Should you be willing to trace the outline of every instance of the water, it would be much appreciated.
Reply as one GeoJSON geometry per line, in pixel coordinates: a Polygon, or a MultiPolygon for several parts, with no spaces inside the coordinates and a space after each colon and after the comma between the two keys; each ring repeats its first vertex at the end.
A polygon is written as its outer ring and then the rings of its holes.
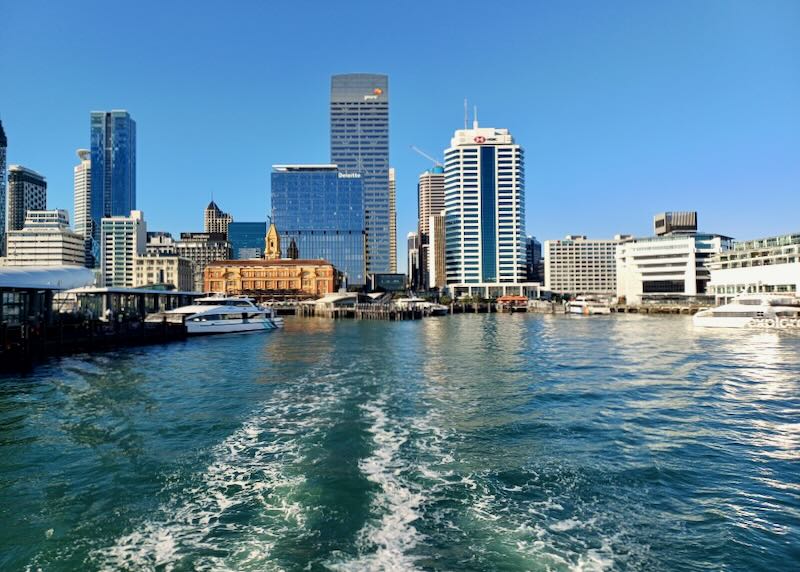
{"type": "Polygon", "coordinates": [[[457,316],[398,323],[289,319],[283,332],[193,339],[184,343],[62,359],[37,368],[30,376],[0,380],[0,570],[707,570],[797,570],[800,547],[800,337],[776,333],[695,331],[686,317],[619,316],[590,318],[515,314],[457,316]]]}

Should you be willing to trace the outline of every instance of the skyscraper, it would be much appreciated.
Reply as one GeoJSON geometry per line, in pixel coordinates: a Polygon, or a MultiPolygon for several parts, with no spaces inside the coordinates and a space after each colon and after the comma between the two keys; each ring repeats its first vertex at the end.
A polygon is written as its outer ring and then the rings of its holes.
{"type": "Polygon", "coordinates": [[[339,172],[336,165],[274,165],[271,177],[271,203],[274,223],[280,233],[283,244],[287,246],[294,240],[301,259],[325,259],[346,275],[348,285],[362,285],[366,283],[364,250],[365,236],[363,177],[358,173],[339,172]]]}
{"type": "Polygon", "coordinates": [[[263,257],[267,227],[266,222],[229,222],[227,229],[227,235],[231,247],[233,259],[255,259],[263,257]]]}
{"type": "Polygon", "coordinates": [[[396,214],[396,176],[394,168],[389,168],[389,204],[390,242],[390,273],[396,273],[397,269],[397,237],[396,214]]]}
{"type": "Polygon", "coordinates": [[[0,119],[0,257],[4,256],[6,243],[5,235],[6,231],[6,196],[7,144],[7,140],[5,132],[2,123],[0,119]]]}
{"type": "Polygon", "coordinates": [[[86,256],[91,256],[92,221],[91,216],[91,152],[87,149],[78,149],[77,153],[80,163],[74,167],[74,216],[73,220],[75,232],[83,237],[85,244],[85,252],[86,256]]]}
{"type": "Polygon", "coordinates": [[[427,170],[419,175],[418,184],[418,232],[419,250],[420,284],[423,288],[427,288],[434,278],[430,276],[430,232],[429,225],[431,216],[440,214],[444,207],[444,168],[436,165],[434,168],[427,170]]]}
{"type": "Polygon", "coordinates": [[[418,233],[412,231],[407,234],[407,269],[408,283],[411,289],[417,289],[420,285],[419,251],[419,246],[418,233]]]}
{"type": "Polygon", "coordinates": [[[7,232],[23,229],[27,212],[31,210],[46,210],[46,194],[47,184],[45,178],[35,171],[19,165],[11,165],[8,170],[7,227],[7,232]]]}
{"type": "Polygon", "coordinates": [[[121,110],[107,111],[91,112],[91,162],[90,167],[92,175],[90,180],[91,196],[90,200],[91,206],[90,213],[92,238],[95,242],[91,252],[95,258],[99,252],[100,222],[103,217],[128,216],[130,212],[136,209],[136,124],[127,111],[121,110]]]}
{"type": "Polygon", "coordinates": [[[212,200],[206,208],[204,214],[204,232],[209,233],[222,233],[227,235],[229,225],[233,220],[231,215],[222,211],[214,201],[212,200]]]}
{"type": "Polygon", "coordinates": [[[345,74],[332,76],[330,105],[331,139],[331,160],[342,172],[357,172],[362,175],[364,194],[364,211],[366,231],[366,272],[371,273],[388,273],[391,269],[389,167],[389,103],[388,76],[376,74],[345,74]]]}
{"type": "Polygon", "coordinates": [[[492,297],[509,293],[522,293],[519,288],[508,288],[503,285],[522,284],[526,278],[524,171],[522,148],[516,144],[507,129],[480,128],[475,120],[472,129],[457,130],[445,155],[446,264],[448,285],[456,295],[467,293],[492,297]]]}

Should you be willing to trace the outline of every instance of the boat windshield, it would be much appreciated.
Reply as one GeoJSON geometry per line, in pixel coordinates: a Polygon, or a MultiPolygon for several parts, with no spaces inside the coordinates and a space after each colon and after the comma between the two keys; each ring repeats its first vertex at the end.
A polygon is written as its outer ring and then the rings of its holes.
{"type": "Polygon", "coordinates": [[[252,307],[253,305],[249,300],[239,299],[229,299],[221,298],[219,299],[213,299],[197,300],[195,304],[202,306],[217,306],[222,305],[242,307],[252,307]]]}

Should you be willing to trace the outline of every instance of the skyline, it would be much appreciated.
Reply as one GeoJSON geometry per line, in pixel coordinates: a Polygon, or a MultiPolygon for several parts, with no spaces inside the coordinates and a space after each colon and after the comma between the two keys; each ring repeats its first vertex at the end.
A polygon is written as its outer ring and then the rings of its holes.
{"type": "MultiPolygon", "coordinates": [[[[4,90],[0,95],[0,114],[9,140],[8,163],[28,166],[48,178],[48,206],[68,209],[73,221],[72,180],[76,149],[89,147],[89,112],[125,108],[137,122],[137,203],[152,230],[201,231],[204,209],[211,197],[238,222],[264,220],[269,209],[270,174],[273,163],[329,163],[329,94],[331,75],[355,72],[386,73],[391,83],[390,164],[397,170],[398,244],[416,227],[416,186],[418,175],[432,165],[409,149],[414,144],[440,159],[454,131],[463,127],[463,97],[479,107],[480,126],[510,129],[526,154],[526,232],[543,241],[575,233],[605,239],[619,233],[650,235],[653,215],[664,210],[698,210],[701,229],[745,239],[796,231],[800,166],[800,39],[793,32],[800,21],[800,6],[790,2],[710,2],[694,7],[677,1],[653,7],[619,2],[615,7],[523,5],[502,30],[506,42],[469,42],[457,31],[496,17],[482,7],[445,3],[426,9],[426,15],[357,10],[357,3],[332,31],[326,23],[338,10],[307,3],[293,8],[251,5],[221,14],[206,6],[187,12],[187,5],[159,7],[160,21],[151,20],[147,2],[130,10],[88,1],[79,12],[68,6],[48,6],[49,15],[33,38],[13,24],[0,40],[2,74],[19,86],[36,80],[37,89],[4,90]],[[764,195],[784,207],[756,220],[743,205],[764,195]],[[123,26],[114,28],[120,41],[108,43],[110,32],[91,25],[115,14],[125,16],[123,26]],[[290,19],[302,13],[304,26],[271,26],[269,43],[259,36],[264,23],[290,19]],[[70,34],[79,25],[97,34],[70,34]],[[213,32],[219,39],[211,47],[205,39],[213,32]],[[92,54],[91,61],[74,57],[79,53],[92,54]],[[103,69],[102,82],[90,72],[103,69]],[[151,43],[124,42],[142,37],[151,43]]],[[[11,22],[34,17],[37,3],[5,7],[11,22]]],[[[398,270],[405,270],[405,247],[398,251],[398,270]]]]}

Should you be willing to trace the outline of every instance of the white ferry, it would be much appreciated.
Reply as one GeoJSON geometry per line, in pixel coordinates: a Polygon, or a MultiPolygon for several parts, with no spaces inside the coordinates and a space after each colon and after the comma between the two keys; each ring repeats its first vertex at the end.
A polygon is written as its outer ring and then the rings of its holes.
{"type": "Polygon", "coordinates": [[[399,309],[420,309],[426,312],[431,316],[436,316],[447,315],[449,312],[449,308],[444,305],[430,302],[415,296],[405,298],[399,298],[394,301],[395,306],[399,309]]]}
{"type": "Polygon", "coordinates": [[[570,314],[585,315],[607,315],[611,313],[610,306],[596,298],[585,296],[579,296],[566,304],[566,313],[570,314]]]}
{"type": "Polygon", "coordinates": [[[693,317],[694,326],[724,328],[745,328],[795,330],[800,331],[800,298],[793,295],[755,294],[746,294],[740,296],[729,303],[718,307],[699,311],[693,317]]]}
{"type": "Polygon", "coordinates": [[[186,325],[188,334],[195,335],[261,331],[277,329],[283,327],[283,319],[277,315],[274,309],[257,307],[250,297],[215,295],[196,299],[192,305],[182,307],[149,315],[146,319],[147,322],[161,322],[165,320],[174,323],[182,323],[186,325]]]}

